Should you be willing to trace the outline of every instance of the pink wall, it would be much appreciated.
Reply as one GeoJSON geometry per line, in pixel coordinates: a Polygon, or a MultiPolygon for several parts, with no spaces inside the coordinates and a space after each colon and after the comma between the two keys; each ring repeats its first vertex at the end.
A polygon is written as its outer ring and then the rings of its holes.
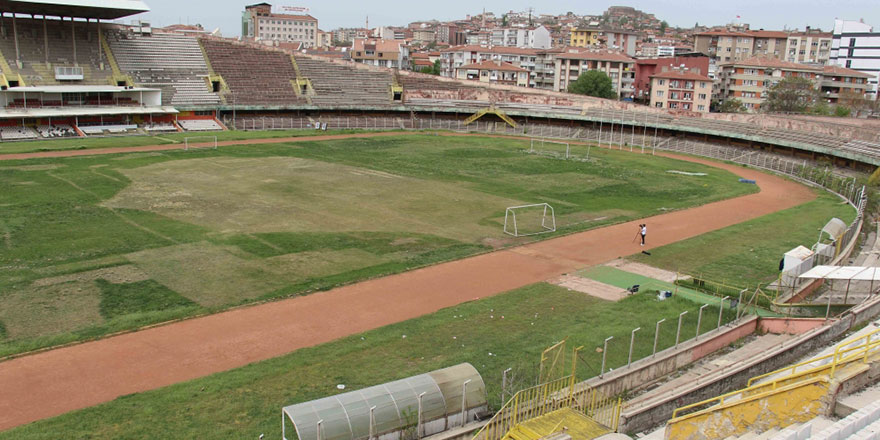
{"type": "Polygon", "coordinates": [[[720,349],[728,345],[737,340],[755,332],[758,320],[752,320],[747,323],[737,328],[732,331],[717,335],[715,337],[707,339],[691,349],[692,360],[695,361],[720,349]]]}
{"type": "Polygon", "coordinates": [[[801,334],[820,326],[826,321],[822,318],[761,318],[758,324],[758,328],[761,332],[777,334],[801,334]]]}

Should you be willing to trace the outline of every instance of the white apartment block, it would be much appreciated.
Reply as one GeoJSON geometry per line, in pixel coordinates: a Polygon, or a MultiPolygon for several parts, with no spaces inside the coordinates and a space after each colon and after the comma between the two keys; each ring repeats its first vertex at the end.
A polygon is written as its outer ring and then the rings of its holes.
{"type": "Polygon", "coordinates": [[[835,20],[833,32],[829,63],[859,71],[871,75],[868,82],[867,96],[871,99],[878,99],[878,81],[880,81],[880,32],[874,32],[872,26],[858,21],[835,20]]]}
{"type": "Polygon", "coordinates": [[[521,48],[542,49],[550,48],[551,42],[551,32],[543,26],[531,29],[521,28],[504,28],[492,29],[490,37],[490,43],[494,46],[517,47],[521,48]]]}

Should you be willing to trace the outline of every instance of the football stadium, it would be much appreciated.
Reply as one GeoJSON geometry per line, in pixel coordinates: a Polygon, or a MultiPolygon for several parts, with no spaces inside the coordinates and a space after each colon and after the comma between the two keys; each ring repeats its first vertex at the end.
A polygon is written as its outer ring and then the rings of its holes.
{"type": "Polygon", "coordinates": [[[370,66],[199,32],[120,24],[118,20],[150,10],[141,0],[2,1],[0,5],[0,373],[0,439],[65,438],[266,438],[310,440],[425,439],[738,439],[875,438],[880,429],[880,249],[873,217],[880,164],[880,121],[778,115],[678,112],[620,101],[370,66]]]}

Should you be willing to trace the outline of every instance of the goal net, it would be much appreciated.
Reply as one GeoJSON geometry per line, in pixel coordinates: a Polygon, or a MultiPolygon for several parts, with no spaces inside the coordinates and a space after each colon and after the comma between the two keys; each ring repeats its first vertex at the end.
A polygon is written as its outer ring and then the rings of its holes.
{"type": "Polygon", "coordinates": [[[571,150],[569,143],[565,142],[552,140],[532,138],[530,144],[529,154],[538,154],[549,155],[557,157],[570,158],[571,150]]]}
{"type": "Polygon", "coordinates": [[[555,211],[549,204],[545,203],[508,207],[505,213],[504,233],[517,237],[533,235],[552,232],[556,231],[555,211]]]}
{"type": "Polygon", "coordinates": [[[185,137],[185,143],[184,150],[197,149],[217,149],[217,136],[193,136],[191,137],[185,137]]]}

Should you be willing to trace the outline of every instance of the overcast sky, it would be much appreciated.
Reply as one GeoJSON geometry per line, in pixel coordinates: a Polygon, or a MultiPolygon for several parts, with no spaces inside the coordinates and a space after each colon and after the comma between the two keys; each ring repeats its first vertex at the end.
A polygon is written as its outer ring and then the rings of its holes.
{"type": "MultiPolygon", "coordinates": [[[[448,20],[479,14],[483,9],[500,14],[510,10],[521,11],[533,6],[537,14],[556,14],[571,11],[577,14],[599,14],[612,5],[628,5],[652,14],[674,26],[691,27],[697,22],[703,25],[717,25],[732,22],[738,14],[742,22],[750,24],[753,29],[772,29],[816,27],[831,31],[835,17],[853,20],[863,19],[880,31],[880,1],[876,0],[763,0],[715,1],[650,0],[576,2],[556,0],[485,0],[481,3],[465,0],[401,2],[382,0],[365,1],[361,0],[289,0],[285,2],[269,2],[276,6],[286,5],[309,7],[311,15],[317,18],[321,29],[330,30],[340,27],[363,27],[367,16],[371,27],[387,25],[403,25],[412,21],[435,19],[448,20]]],[[[224,36],[237,36],[240,32],[240,19],[244,6],[259,1],[215,0],[144,0],[153,11],[126,20],[137,18],[151,21],[156,27],[179,23],[200,24],[211,30],[220,27],[224,36]]]]}

